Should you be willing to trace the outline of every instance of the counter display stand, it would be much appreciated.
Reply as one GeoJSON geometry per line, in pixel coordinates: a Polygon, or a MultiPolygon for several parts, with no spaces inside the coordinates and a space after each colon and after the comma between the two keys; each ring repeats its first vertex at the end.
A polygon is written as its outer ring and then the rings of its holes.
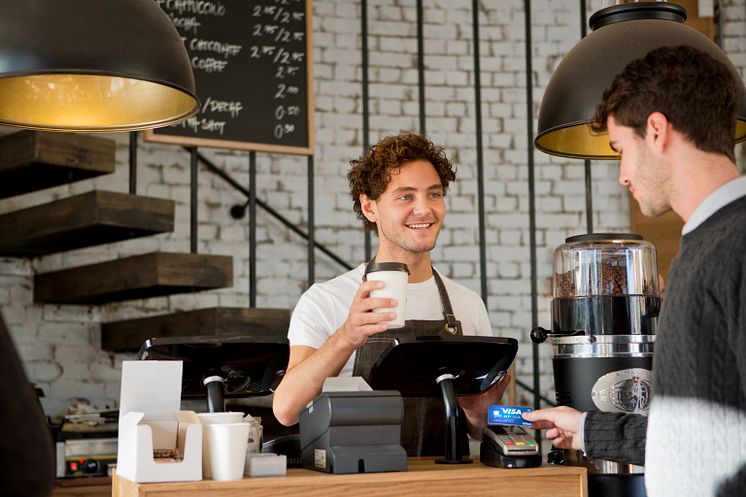
{"type": "Polygon", "coordinates": [[[254,495],[264,497],[285,497],[289,496],[320,497],[416,496],[433,495],[440,497],[482,496],[561,497],[587,497],[587,477],[585,468],[556,465],[545,465],[537,468],[523,469],[504,469],[485,466],[475,460],[473,465],[447,465],[433,464],[433,458],[413,458],[408,460],[408,471],[404,472],[335,475],[303,469],[289,469],[286,476],[245,478],[241,480],[225,482],[206,480],[198,482],[136,484],[115,474],[113,478],[113,497],[236,497],[254,495]]]}
{"type": "MultiPolygon", "coordinates": [[[[423,496],[454,497],[459,496],[587,497],[586,468],[556,465],[524,469],[504,469],[482,465],[476,457],[471,464],[434,464],[435,458],[409,458],[406,472],[331,474],[304,469],[288,469],[286,476],[270,477],[245,477],[241,480],[227,482],[208,480],[195,482],[138,484],[113,474],[112,497],[242,497],[252,495],[267,497],[293,496],[314,497],[423,496]]],[[[503,339],[480,347],[474,343],[481,340],[469,337],[455,340],[448,344],[410,344],[400,341],[390,347],[371,373],[373,388],[389,387],[396,379],[398,388],[411,395],[445,396],[453,400],[452,393],[475,393],[483,391],[499,379],[515,355],[515,344],[503,339]],[[419,353],[427,349],[428,354],[415,354],[424,360],[412,360],[411,347],[416,347],[419,353]],[[450,388],[444,389],[442,384],[445,379],[450,388]],[[453,376],[438,380],[443,375],[453,376]]],[[[458,453],[451,450],[451,457],[458,453]]]]}

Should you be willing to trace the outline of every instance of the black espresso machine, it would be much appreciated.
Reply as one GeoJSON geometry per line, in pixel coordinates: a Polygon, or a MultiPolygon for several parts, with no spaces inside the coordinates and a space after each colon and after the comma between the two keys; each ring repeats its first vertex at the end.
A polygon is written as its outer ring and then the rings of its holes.
{"type": "MultiPolygon", "coordinates": [[[[596,233],[570,237],[553,252],[554,268],[551,330],[536,327],[530,334],[535,343],[547,341],[554,347],[552,356],[557,403],[584,411],[593,410],[647,414],[652,392],[652,370],[654,335],[661,302],[656,252],[654,246],[635,234],[615,233],[596,233]]],[[[589,497],[645,496],[643,467],[604,460],[586,459],[580,451],[565,450],[553,452],[554,462],[587,467],[589,474],[589,497]]]]}

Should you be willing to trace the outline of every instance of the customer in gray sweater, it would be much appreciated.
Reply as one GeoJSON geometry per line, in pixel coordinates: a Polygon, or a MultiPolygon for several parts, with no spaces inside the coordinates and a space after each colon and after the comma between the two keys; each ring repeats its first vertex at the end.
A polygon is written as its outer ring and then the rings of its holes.
{"type": "Polygon", "coordinates": [[[741,177],[735,164],[734,140],[738,109],[744,103],[744,84],[726,66],[703,53],[688,47],[663,47],[628,65],[605,92],[594,117],[596,130],[608,130],[611,147],[621,154],[619,182],[628,187],[645,215],[656,216],[673,209],[684,221],[680,251],[670,272],[659,323],[653,369],[653,395],[648,418],[633,414],[596,412],[581,413],[568,407],[534,411],[523,416],[540,428],[548,428],[547,435],[557,447],[583,450],[591,457],[645,465],[648,496],[721,496],[746,495],[746,177],[741,177]]]}

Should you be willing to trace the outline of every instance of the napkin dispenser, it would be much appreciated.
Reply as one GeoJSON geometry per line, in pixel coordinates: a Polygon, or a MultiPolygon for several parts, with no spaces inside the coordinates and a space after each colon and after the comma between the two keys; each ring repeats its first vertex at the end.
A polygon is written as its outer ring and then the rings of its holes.
{"type": "Polygon", "coordinates": [[[333,392],[323,392],[307,405],[300,415],[300,434],[303,466],[308,469],[337,474],[401,471],[407,471],[406,452],[400,443],[403,403],[399,391],[337,391],[333,392]]]}

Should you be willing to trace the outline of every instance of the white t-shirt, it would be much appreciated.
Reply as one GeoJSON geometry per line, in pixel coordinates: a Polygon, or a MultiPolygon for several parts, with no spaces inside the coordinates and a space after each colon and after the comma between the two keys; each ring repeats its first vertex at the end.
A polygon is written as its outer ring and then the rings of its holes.
{"type": "MultiPolygon", "coordinates": [[[[301,345],[318,349],[340,328],[347,318],[354,297],[362,281],[366,265],[362,264],[356,268],[329,281],[315,284],[302,295],[293,311],[289,327],[288,338],[291,346],[301,345]]],[[[487,311],[481,298],[473,291],[441,275],[451,303],[456,319],[461,321],[463,335],[480,336],[494,336],[489,321],[487,311]]],[[[444,320],[442,304],[434,276],[423,282],[408,284],[405,320],[444,320]]],[[[355,354],[354,352],[340,373],[340,376],[352,376],[355,354]]]]}

